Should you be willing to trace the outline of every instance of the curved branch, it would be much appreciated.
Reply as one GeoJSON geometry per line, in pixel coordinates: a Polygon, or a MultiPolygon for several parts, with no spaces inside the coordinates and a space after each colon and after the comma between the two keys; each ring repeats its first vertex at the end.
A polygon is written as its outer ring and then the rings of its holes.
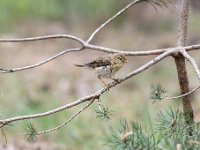
{"type": "Polygon", "coordinates": [[[90,43],[91,41],[98,32],[107,25],[120,15],[124,12],[130,8],[134,5],[142,1],[148,1],[146,0],[136,0],[130,3],[122,9],[115,14],[115,15],[110,18],[105,22],[102,24],[91,34],[86,43],[90,43]]]}
{"type": "Polygon", "coordinates": [[[51,57],[50,57],[47,59],[35,64],[27,66],[17,68],[9,69],[4,69],[0,68],[0,72],[3,73],[11,73],[19,71],[21,71],[29,69],[35,68],[42,65],[47,63],[67,53],[72,52],[79,51],[83,48],[71,48],[73,49],[68,49],[61,52],[51,57]]]}
{"type": "Polygon", "coordinates": [[[200,82],[200,71],[198,66],[194,59],[195,58],[193,58],[184,50],[180,52],[182,53],[182,55],[190,62],[196,73],[198,79],[200,82]]]}
{"type": "MultiPolygon", "coordinates": [[[[180,49],[180,47],[174,47],[158,49],[154,49],[141,51],[134,51],[129,50],[125,51],[116,49],[109,48],[96,45],[95,45],[84,43],[84,47],[88,49],[93,50],[105,52],[110,53],[121,53],[127,56],[143,56],[154,55],[158,55],[163,53],[169,50],[173,50],[175,51],[180,49]]],[[[200,49],[200,44],[195,45],[188,46],[182,47],[187,51],[197,50],[200,49]]]]}
{"type": "Polygon", "coordinates": [[[14,117],[6,119],[0,120],[0,128],[2,128],[4,126],[9,124],[10,123],[15,122],[21,120],[26,120],[30,119],[39,118],[51,115],[59,112],[73,107],[90,100],[98,99],[100,95],[104,90],[104,92],[106,91],[104,88],[98,91],[93,94],[83,97],[71,103],[65,105],[61,107],[56,108],[46,112],[42,113],[35,114],[33,115],[27,115],[14,117]]]}
{"type": "Polygon", "coordinates": [[[72,116],[66,121],[58,126],[54,128],[39,132],[38,131],[36,135],[39,135],[49,133],[57,130],[63,127],[69,123],[70,122],[82,112],[90,106],[94,101],[93,99],[92,101],[85,106],[72,116]]]}
{"type": "Polygon", "coordinates": [[[105,52],[110,53],[121,53],[127,56],[141,56],[154,55],[158,55],[163,53],[169,49],[173,49],[172,48],[160,49],[149,50],[143,51],[125,51],[109,48],[100,46],[89,44],[85,44],[84,47],[88,49],[93,50],[105,52]]]}
{"type": "Polygon", "coordinates": [[[200,88],[200,84],[193,89],[188,92],[181,95],[170,98],[171,99],[176,99],[184,97],[189,95],[196,91],[196,90],[200,88]]]}
{"type": "MultiPolygon", "coordinates": [[[[198,80],[200,80],[200,71],[194,59],[195,58],[193,58],[186,52],[184,48],[183,47],[181,51],[180,51],[183,56],[190,62],[196,73],[198,80]]],[[[181,95],[180,96],[172,97],[172,99],[176,99],[184,97],[188,95],[189,95],[195,91],[200,88],[200,84],[193,89],[188,92],[181,95]]]]}
{"type": "MultiPolygon", "coordinates": [[[[22,67],[14,68],[10,69],[0,68],[0,73],[11,73],[19,71],[21,71],[38,67],[51,61],[67,53],[71,52],[75,52],[87,49],[98,51],[100,51],[108,53],[121,53],[127,56],[143,56],[154,55],[158,55],[170,50],[172,50],[176,51],[180,49],[179,47],[175,47],[163,49],[157,49],[142,51],[125,51],[114,49],[109,48],[105,47],[98,46],[96,45],[88,44],[83,41],[83,47],[77,48],[73,48],[65,50],[49,58],[38,63],[22,67]]],[[[186,51],[188,51],[200,49],[200,44],[196,45],[195,45],[183,47],[186,51]]]]}
{"type": "Polygon", "coordinates": [[[53,39],[60,38],[58,39],[62,38],[65,38],[73,40],[81,44],[82,46],[84,43],[84,41],[80,38],[77,37],[73,35],[67,34],[57,34],[55,35],[51,35],[41,36],[35,37],[23,38],[7,39],[0,39],[0,42],[26,42],[35,41],[44,40],[53,39]]]}

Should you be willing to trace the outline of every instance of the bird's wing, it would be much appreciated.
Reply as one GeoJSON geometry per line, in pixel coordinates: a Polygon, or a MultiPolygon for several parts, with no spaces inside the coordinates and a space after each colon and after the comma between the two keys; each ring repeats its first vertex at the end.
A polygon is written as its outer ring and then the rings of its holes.
{"type": "Polygon", "coordinates": [[[105,57],[100,57],[97,59],[93,61],[86,64],[85,65],[85,66],[93,68],[104,66],[111,65],[110,57],[107,57],[103,56],[105,57]]]}

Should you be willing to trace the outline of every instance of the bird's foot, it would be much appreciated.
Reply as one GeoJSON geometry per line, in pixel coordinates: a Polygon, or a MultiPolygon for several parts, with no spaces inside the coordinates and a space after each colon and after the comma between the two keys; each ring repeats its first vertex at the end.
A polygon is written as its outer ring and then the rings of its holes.
{"type": "Polygon", "coordinates": [[[108,92],[110,89],[109,85],[108,84],[104,86],[108,92]]]}
{"type": "Polygon", "coordinates": [[[118,83],[120,83],[120,79],[116,78],[110,78],[113,80],[118,83]]]}
{"type": "Polygon", "coordinates": [[[100,80],[104,85],[104,86],[107,90],[108,92],[109,90],[109,85],[105,82],[99,77],[98,77],[100,80]]]}

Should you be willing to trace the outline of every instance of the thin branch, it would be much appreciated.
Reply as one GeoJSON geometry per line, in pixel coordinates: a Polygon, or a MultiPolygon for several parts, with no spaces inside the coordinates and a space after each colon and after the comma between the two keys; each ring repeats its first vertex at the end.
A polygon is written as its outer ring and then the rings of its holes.
{"type": "MultiPolygon", "coordinates": [[[[127,50],[126,51],[122,50],[114,49],[100,46],[84,43],[84,48],[86,48],[92,50],[100,51],[110,53],[121,53],[127,56],[143,56],[154,55],[158,55],[163,53],[169,50],[173,50],[172,49],[176,51],[180,50],[180,47],[174,47],[158,49],[154,49],[141,51],[127,50]]],[[[188,46],[182,47],[187,51],[197,50],[200,49],[200,44],[195,45],[188,46]]]]}
{"type": "Polygon", "coordinates": [[[175,50],[172,49],[172,50],[167,51],[164,53],[158,56],[152,60],[145,64],[129,74],[123,78],[118,80],[118,82],[120,82],[128,79],[138,74],[139,73],[143,72],[144,71],[153,65],[157,63],[166,57],[172,54],[172,52],[173,54],[175,50]]]}
{"type": "Polygon", "coordinates": [[[134,5],[142,1],[147,1],[145,0],[134,0],[134,1],[130,3],[122,9],[115,14],[115,15],[110,18],[105,22],[102,24],[91,34],[86,43],[90,43],[91,41],[99,31],[111,22],[120,15],[124,12],[130,8],[134,5]]]}
{"type": "Polygon", "coordinates": [[[90,95],[85,96],[73,102],[57,108],[51,110],[43,113],[41,113],[30,115],[19,116],[6,119],[0,120],[0,128],[4,126],[9,124],[10,123],[15,122],[21,120],[26,120],[30,119],[39,118],[51,115],[59,112],[76,106],[87,101],[93,100],[94,99],[98,99],[100,95],[101,94],[106,91],[106,88],[104,88],[90,95]]]}
{"type": "MultiPolygon", "coordinates": [[[[197,64],[196,63],[194,59],[195,58],[193,58],[183,49],[180,51],[185,58],[190,62],[194,69],[196,73],[198,80],[200,80],[200,71],[197,64]]],[[[174,97],[171,99],[176,99],[184,97],[188,95],[189,95],[195,91],[200,88],[200,84],[193,89],[186,93],[179,96],[174,97]]]]}
{"type": "Polygon", "coordinates": [[[190,62],[196,73],[198,79],[200,82],[200,71],[198,66],[194,59],[195,58],[193,58],[184,50],[180,52],[182,53],[182,55],[190,62]]]}
{"type": "Polygon", "coordinates": [[[188,92],[181,95],[170,98],[171,99],[176,99],[184,97],[189,95],[196,91],[196,90],[200,88],[200,84],[193,89],[188,92]]]}
{"type": "Polygon", "coordinates": [[[107,25],[115,19],[120,15],[126,11],[134,5],[141,2],[145,1],[150,3],[153,4],[160,6],[165,5],[166,5],[166,2],[165,1],[161,1],[147,0],[134,0],[134,1],[130,3],[124,7],[114,15],[111,17],[105,22],[98,27],[90,36],[86,42],[86,43],[90,43],[97,33],[107,25]]]}
{"type": "Polygon", "coordinates": [[[72,116],[65,122],[54,128],[47,130],[39,132],[38,131],[36,135],[39,135],[49,133],[57,130],[63,127],[73,120],[75,118],[82,112],[86,109],[93,103],[95,99],[94,99],[85,106],[77,112],[72,116]]]}
{"type": "MultiPolygon", "coordinates": [[[[159,49],[155,49],[143,51],[136,51],[130,50],[126,51],[115,49],[100,46],[96,45],[93,45],[86,42],[80,38],[77,37],[73,35],[65,34],[57,34],[53,35],[50,35],[34,37],[25,38],[7,39],[0,39],[0,42],[28,42],[33,41],[44,40],[56,38],[67,38],[75,40],[81,44],[84,48],[84,49],[88,49],[105,52],[110,53],[122,53],[128,56],[142,56],[153,55],[157,55],[161,54],[170,49],[175,49],[178,47],[174,47],[159,49]]],[[[198,45],[193,45],[184,47],[185,50],[188,51],[200,49],[200,44],[196,44],[198,45]]],[[[60,53],[67,51],[65,50],[60,53]]]]}
{"type": "Polygon", "coordinates": [[[200,49],[200,44],[196,44],[198,45],[194,45],[183,47],[186,51],[196,50],[200,49]]]}
{"type": "Polygon", "coordinates": [[[76,106],[87,101],[90,101],[94,99],[99,99],[100,96],[111,88],[114,87],[122,82],[123,82],[136,75],[144,71],[150,67],[157,63],[175,51],[173,50],[169,51],[168,51],[160,55],[155,58],[137,69],[130,73],[126,76],[118,80],[117,82],[115,81],[109,84],[108,86],[101,89],[94,93],[81,98],[71,103],[65,105],[61,107],[59,107],[43,113],[41,113],[30,115],[19,116],[6,119],[0,120],[0,128],[4,126],[9,124],[10,123],[15,122],[21,120],[25,120],[37,118],[48,116],[59,112],[76,106]]]}
{"type": "Polygon", "coordinates": [[[7,39],[0,39],[0,42],[29,42],[42,40],[55,39],[60,38],[58,39],[62,38],[65,38],[73,40],[81,44],[82,46],[84,42],[81,38],[79,38],[73,35],[67,34],[57,34],[55,35],[51,35],[41,36],[35,37],[23,38],[7,39]]]}
{"type": "MultiPolygon", "coordinates": [[[[19,71],[21,71],[38,67],[47,63],[67,53],[71,52],[75,52],[83,50],[88,49],[105,52],[110,53],[120,53],[124,54],[128,56],[139,56],[156,55],[161,54],[169,50],[173,50],[175,51],[181,48],[177,47],[175,47],[163,49],[158,49],[142,51],[123,51],[115,49],[108,48],[85,43],[84,41],[83,44],[84,46],[79,48],[75,48],[69,49],[62,51],[59,53],[53,56],[48,58],[48,59],[42,61],[35,64],[29,65],[27,66],[9,69],[4,68],[0,68],[0,73],[11,73],[19,71]]],[[[200,49],[200,44],[197,45],[187,46],[183,48],[187,51],[200,49]]],[[[4,40],[6,40],[5,38],[4,40]]]]}
{"type": "Polygon", "coordinates": [[[22,67],[15,68],[11,69],[6,69],[0,68],[0,72],[3,73],[11,73],[19,71],[21,71],[34,68],[38,67],[47,63],[53,60],[54,60],[59,57],[67,53],[72,52],[79,51],[83,49],[81,48],[71,48],[73,49],[68,49],[61,52],[51,57],[50,57],[47,59],[35,64],[22,67]]]}
{"type": "MultiPolygon", "coordinates": [[[[161,49],[157,49],[142,51],[126,51],[115,49],[105,47],[89,44],[84,45],[85,48],[92,50],[100,51],[110,53],[121,53],[127,56],[143,56],[154,55],[158,55],[163,53],[169,49],[173,49],[171,48],[161,49]]],[[[200,49],[200,44],[199,47],[200,49]]]]}

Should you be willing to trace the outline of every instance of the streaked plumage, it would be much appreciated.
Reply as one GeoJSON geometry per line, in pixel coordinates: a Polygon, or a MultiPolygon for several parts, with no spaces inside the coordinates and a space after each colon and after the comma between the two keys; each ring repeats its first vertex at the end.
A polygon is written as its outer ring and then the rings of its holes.
{"type": "Polygon", "coordinates": [[[77,65],[75,66],[82,67],[86,67],[91,69],[95,71],[95,72],[98,76],[98,77],[106,86],[106,83],[100,78],[105,78],[109,79],[118,80],[114,78],[115,73],[122,68],[127,61],[124,55],[122,54],[115,53],[115,54],[106,55],[98,58],[95,60],[85,64],[81,65],[77,65]]]}

